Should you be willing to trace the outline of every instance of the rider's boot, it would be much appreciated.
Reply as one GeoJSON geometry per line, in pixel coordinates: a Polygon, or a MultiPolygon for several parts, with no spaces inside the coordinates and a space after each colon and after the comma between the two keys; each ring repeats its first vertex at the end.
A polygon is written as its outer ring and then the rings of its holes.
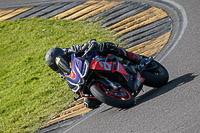
{"type": "Polygon", "coordinates": [[[88,108],[94,109],[99,107],[102,103],[96,99],[88,98],[84,98],[84,105],[88,108]]]}
{"type": "Polygon", "coordinates": [[[126,50],[127,55],[127,59],[131,61],[136,64],[139,64],[143,58],[143,56],[136,54],[135,54],[131,52],[127,52],[126,50]]]}

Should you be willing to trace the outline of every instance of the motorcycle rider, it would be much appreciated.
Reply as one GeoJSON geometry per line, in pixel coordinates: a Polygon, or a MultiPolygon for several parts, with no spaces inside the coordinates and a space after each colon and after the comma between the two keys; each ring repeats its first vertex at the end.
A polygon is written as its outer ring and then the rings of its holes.
{"type": "MultiPolygon", "coordinates": [[[[124,59],[126,59],[134,63],[138,64],[143,58],[143,56],[132,53],[127,51],[123,48],[115,45],[114,43],[110,42],[103,42],[99,44],[97,42],[94,38],[86,43],[81,45],[76,45],[66,48],[62,49],[64,48],[55,47],[50,49],[47,53],[45,57],[46,62],[51,69],[58,73],[61,78],[65,78],[63,72],[70,74],[71,70],[70,62],[71,60],[71,54],[75,52],[76,56],[80,56],[84,54],[85,49],[92,47],[95,43],[97,45],[96,49],[99,55],[101,55],[105,56],[108,54],[112,54],[116,56],[118,56],[124,59]]],[[[101,102],[95,99],[84,98],[84,103],[86,107],[91,108],[95,108],[100,106],[101,102]]],[[[135,88],[133,89],[137,89],[143,81],[143,79],[138,72],[137,74],[136,72],[136,78],[137,78],[134,83],[135,88]]]]}

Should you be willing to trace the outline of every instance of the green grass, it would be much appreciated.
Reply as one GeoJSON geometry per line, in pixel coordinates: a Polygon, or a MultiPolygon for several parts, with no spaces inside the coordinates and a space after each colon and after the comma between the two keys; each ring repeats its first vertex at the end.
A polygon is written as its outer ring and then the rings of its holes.
{"type": "Polygon", "coordinates": [[[45,55],[48,50],[53,47],[56,46],[64,48],[78,44],[82,44],[91,39],[97,39],[98,42],[109,41],[117,43],[111,32],[100,27],[100,25],[78,21],[78,22],[62,20],[49,20],[38,18],[34,18],[32,19],[21,19],[17,20],[0,22],[0,98],[0,132],[33,132],[45,122],[57,113],[64,109],[64,108],[73,98],[73,93],[67,85],[66,81],[62,80],[59,76],[48,67],[45,61],[45,55]]]}

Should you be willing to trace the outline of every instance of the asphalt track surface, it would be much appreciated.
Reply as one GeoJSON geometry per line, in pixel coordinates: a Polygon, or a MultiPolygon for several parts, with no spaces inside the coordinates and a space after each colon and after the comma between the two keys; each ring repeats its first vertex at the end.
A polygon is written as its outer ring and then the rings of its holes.
{"type": "MultiPolygon", "coordinates": [[[[176,45],[170,52],[161,62],[168,70],[170,75],[170,79],[169,83],[165,86],[157,89],[153,89],[148,92],[144,93],[139,97],[137,101],[137,105],[129,109],[123,110],[115,108],[105,105],[92,114],[88,117],[81,120],[81,121],[70,128],[68,127],[66,128],[64,127],[54,132],[87,133],[99,133],[108,133],[106,132],[115,133],[129,133],[133,132],[138,133],[185,133],[200,133],[200,88],[200,75],[200,43],[200,18],[199,14],[200,10],[200,0],[194,0],[191,1],[187,0],[174,0],[174,2],[181,6],[184,10],[186,14],[183,16],[185,19],[183,26],[184,32],[183,34],[179,33],[179,41],[176,41],[176,45]]],[[[0,6],[1,8],[19,4],[23,3],[36,2],[42,2],[39,0],[0,0],[0,6]]],[[[183,23],[177,23],[180,25],[183,23]]]]}

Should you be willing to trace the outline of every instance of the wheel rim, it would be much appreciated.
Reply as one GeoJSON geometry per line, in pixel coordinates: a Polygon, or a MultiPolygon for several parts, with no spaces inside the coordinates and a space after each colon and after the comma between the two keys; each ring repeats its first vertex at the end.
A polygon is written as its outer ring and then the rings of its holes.
{"type": "Polygon", "coordinates": [[[111,88],[109,88],[103,85],[104,84],[99,82],[98,81],[97,86],[102,92],[111,97],[117,99],[126,101],[131,99],[131,95],[130,94],[126,89],[122,88],[121,88],[117,91],[111,88]]]}

